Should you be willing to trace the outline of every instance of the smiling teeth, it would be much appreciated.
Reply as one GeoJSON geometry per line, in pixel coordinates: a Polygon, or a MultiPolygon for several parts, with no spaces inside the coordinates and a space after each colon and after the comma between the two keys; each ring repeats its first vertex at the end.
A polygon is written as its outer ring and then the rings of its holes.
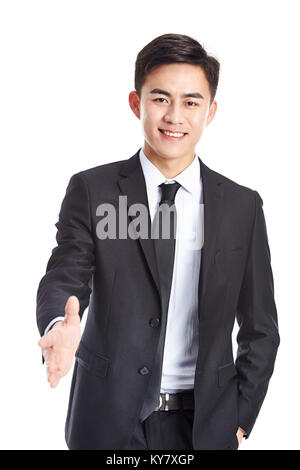
{"type": "Polygon", "coordinates": [[[162,130],[163,133],[169,136],[180,137],[184,136],[184,133],[173,133],[168,131],[162,130]]]}

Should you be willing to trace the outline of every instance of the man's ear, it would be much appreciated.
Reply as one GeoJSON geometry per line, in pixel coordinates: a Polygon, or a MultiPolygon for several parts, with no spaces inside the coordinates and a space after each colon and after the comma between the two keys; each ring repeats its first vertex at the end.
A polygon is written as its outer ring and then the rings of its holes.
{"type": "Polygon", "coordinates": [[[131,91],[129,94],[129,104],[131,109],[138,119],[140,119],[140,99],[138,96],[136,91],[131,91]]]}
{"type": "Polygon", "coordinates": [[[212,121],[214,117],[217,110],[217,102],[214,100],[211,104],[209,110],[206,122],[206,126],[210,124],[212,121]]]}

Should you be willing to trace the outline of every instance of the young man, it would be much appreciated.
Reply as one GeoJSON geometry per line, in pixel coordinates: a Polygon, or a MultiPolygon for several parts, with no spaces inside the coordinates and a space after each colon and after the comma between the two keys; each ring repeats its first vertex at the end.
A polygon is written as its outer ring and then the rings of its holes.
{"type": "Polygon", "coordinates": [[[76,354],[66,425],[66,441],[69,449],[237,449],[243,437],[250,435],[266,393],[273,370],[279,339],[269,248],[261,198],[257,191],[242,186],[210,169],[195,153],[195,147],[207,125],[213,120],[217,107],[215,99],[219,74],[219,62],[205,51],[197,41],[185,35],[167,34],[153,40],[136,56],[135,89],[129,95],[130,108],[141,122],[144,134],[144,145],[131,158],[82,171],[71,177],[59,215],[57,241],[38,289],[37,298],[37,322],[42,337],[39,343],[47,365],[49,382],[53,388],[69,370],[76,354]],[[237,359],[233,358],[231,338],[235,317],[239,325],[237,359]],[[85,329],[81,339],[80,320],[88,304],[89,310],[85,329]],[[153,227],[162,229],[164,222],[169,230],[168,236],[154,234],[153,227]]]}

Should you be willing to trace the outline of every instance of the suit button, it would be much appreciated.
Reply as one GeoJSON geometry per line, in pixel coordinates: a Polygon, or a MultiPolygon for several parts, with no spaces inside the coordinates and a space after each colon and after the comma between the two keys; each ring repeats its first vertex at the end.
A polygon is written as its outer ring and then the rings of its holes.
{"type": "Polygon", "coordinates": [[[145,366],[141,368],[141,370],[140,368],[138,372],[142,375],[147,375],[149,373],[149,369],[145,366]]]}
{"type": "Polygon", "coordinates": [[[153,328],[159,327],[158,326],[160,322],[160,319],[158,318],[151,318],[149,322],[149,325],[153,328]]]}

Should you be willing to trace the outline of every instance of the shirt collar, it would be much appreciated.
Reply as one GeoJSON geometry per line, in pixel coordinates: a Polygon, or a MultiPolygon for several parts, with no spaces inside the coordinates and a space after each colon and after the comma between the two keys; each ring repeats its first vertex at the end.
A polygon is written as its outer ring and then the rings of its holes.
{"type": "Polygon", "coordinates": [[[200,162],[198,157],[196,154],[193,160],[189,166],[174,178],[168,180],[158,169],[146,156],[142,147],[139,154],[140,161],[143,171],[147,187],[152,187],[150,188],[158,187],[162,183],[175,180],[186,190],[192,194],[196,193],[200,183],[200,162]]]}

